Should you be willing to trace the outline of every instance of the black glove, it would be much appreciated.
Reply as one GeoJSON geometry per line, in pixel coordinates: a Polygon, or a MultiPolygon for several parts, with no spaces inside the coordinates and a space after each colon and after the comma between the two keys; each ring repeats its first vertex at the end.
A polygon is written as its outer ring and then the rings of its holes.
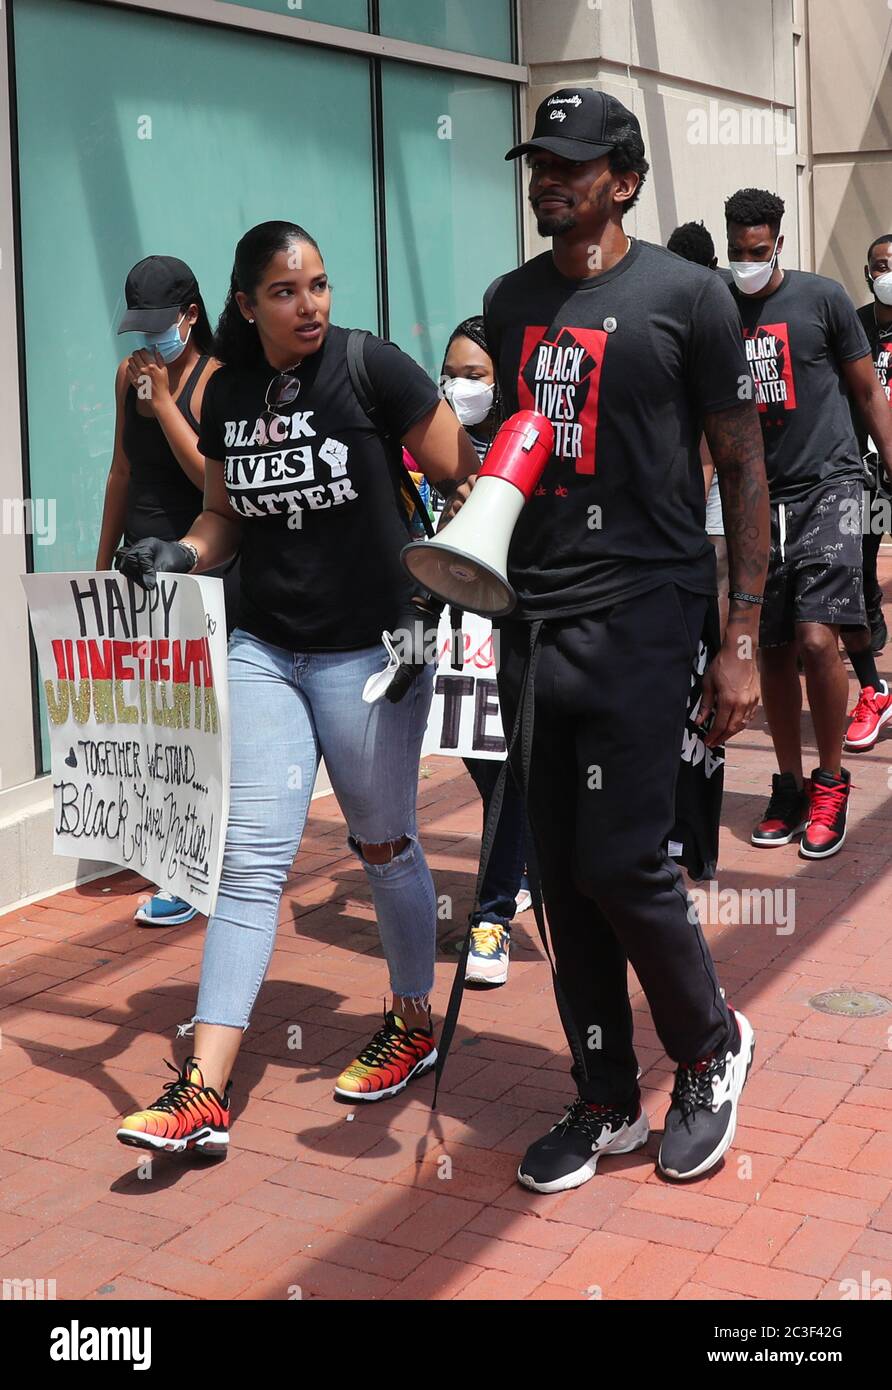
{"type": "Polygon", "coordinates": [[[178,542],[171,542],[152,537],[140,541],[115,553],[114,560],[116,568],[147,591],[156,588],[156,572],[188,573],[192,570],[195,558],[190,549],[178,542]]]}
{"type": "Polygon", "coordinates": [[[437,659],[437,633],[440,615],[444,606],[442,602],[427,594],[412,599],[409,605],[403,612],[391,636],[394,649],[400,657],[400,664],[385,692],[385,698],[396,704],[403,698],[426,664],[435,664],[437,659]]]}

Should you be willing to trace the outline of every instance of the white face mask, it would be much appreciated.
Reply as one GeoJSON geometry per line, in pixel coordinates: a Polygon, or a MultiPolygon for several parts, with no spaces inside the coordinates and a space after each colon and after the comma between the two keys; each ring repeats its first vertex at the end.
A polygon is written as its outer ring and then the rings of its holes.
{"type": "Polygon", "coordinates": [[[732,273],[737,288],[744,294],[752,294],[760,292],[767,286],[773,274],[778,255],[778,242],[776,242],[773,256],[768,263],[758,262],[729,262],[729,267],[732,273]]]}
{"type": "Polygon", "coordinates": [[[873,280],[873,292],[881,304],[888,306],[892,306],[892,270],[879,276],[873,280]]]}
{"type": "Polygon", "coordinates": [[[494,388],[481,381],[462,378],[450,378],[445,381],[443,388],[444,395],[462,425],[467,428],[483,422],[492,410],[494,398],[494,388]]]}

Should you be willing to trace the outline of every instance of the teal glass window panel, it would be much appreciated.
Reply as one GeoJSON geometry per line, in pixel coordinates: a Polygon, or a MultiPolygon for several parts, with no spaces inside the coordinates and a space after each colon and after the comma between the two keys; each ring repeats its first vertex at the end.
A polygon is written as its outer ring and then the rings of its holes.
{"type": "Polygon", "coordinates": [[[359,30],[368,31],[368,0],[224,0],[224,2],[243,8],[284,15],[306,20],[359,30]]]}
{"type": "Polygon", "coordinates": [[[508,84],[394,63],[383,64],[383,98],[390,337],[437,379],[448,337],[460,320],[482,312],[482,296],[493,279],[518,265],[517,206],[514,163],[505,163],[504,156],[513,143],[513,90],[508,84]]]}
{"type": "Polygon", "coordinates": [[[369,65],[362,57],[129,11],[57,0],[18,0],[15,9],[23,293],[31,496],[56,501],[56,543],[33,547],[35,570],[53,571],[93,569],[114,435],[116,366],[136,340],[115,334],[124,307],[123,286],[129,267],[149,253],[174,254],[188,262],[197,276],[213,325],[228,290],[236,240],[255,223],[274,218],[302,223],[319,242],[335,287],[334,321],[376,330],[378,323],[369,65]]]}
{"type": "Polygon", "coordinates": [[[422,44],[507,61],[513,61],[511,15],[513,0],[380,0],[380,34],[422,44]]]}

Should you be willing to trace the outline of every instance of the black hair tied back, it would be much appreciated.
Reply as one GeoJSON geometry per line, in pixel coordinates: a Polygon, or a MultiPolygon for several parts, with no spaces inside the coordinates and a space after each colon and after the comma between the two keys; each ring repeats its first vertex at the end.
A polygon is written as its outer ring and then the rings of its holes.
{"type": "Polygon", "coordinates": [[[283,221],[269,221],[257,225],[244,234],[237,246],[228,294],[217,326],[214,353],[223,363],[237,367],[251,367],[262,361],[263,353],[256,326],[244,319],[235,295],[241,292],[252,298],[270,262],[277,253],[289,250],[296,241],[312,246],[321,257],[320,247],[310,233],[297,224],[283,221]]]}

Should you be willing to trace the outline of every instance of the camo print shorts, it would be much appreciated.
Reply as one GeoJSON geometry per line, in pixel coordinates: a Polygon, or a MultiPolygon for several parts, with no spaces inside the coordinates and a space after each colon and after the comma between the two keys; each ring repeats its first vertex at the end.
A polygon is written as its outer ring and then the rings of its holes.
{"type": "Polygon", "coordinates": [[[796,501],[772,503],[770,556],[760,626],[760,646],[765,647],[784,645],[795,639],[795,624],[807,622],[858,628],[866,624],[863,594],[862,557],[862,485],[860,481],[841,481],[796,501]]]}

